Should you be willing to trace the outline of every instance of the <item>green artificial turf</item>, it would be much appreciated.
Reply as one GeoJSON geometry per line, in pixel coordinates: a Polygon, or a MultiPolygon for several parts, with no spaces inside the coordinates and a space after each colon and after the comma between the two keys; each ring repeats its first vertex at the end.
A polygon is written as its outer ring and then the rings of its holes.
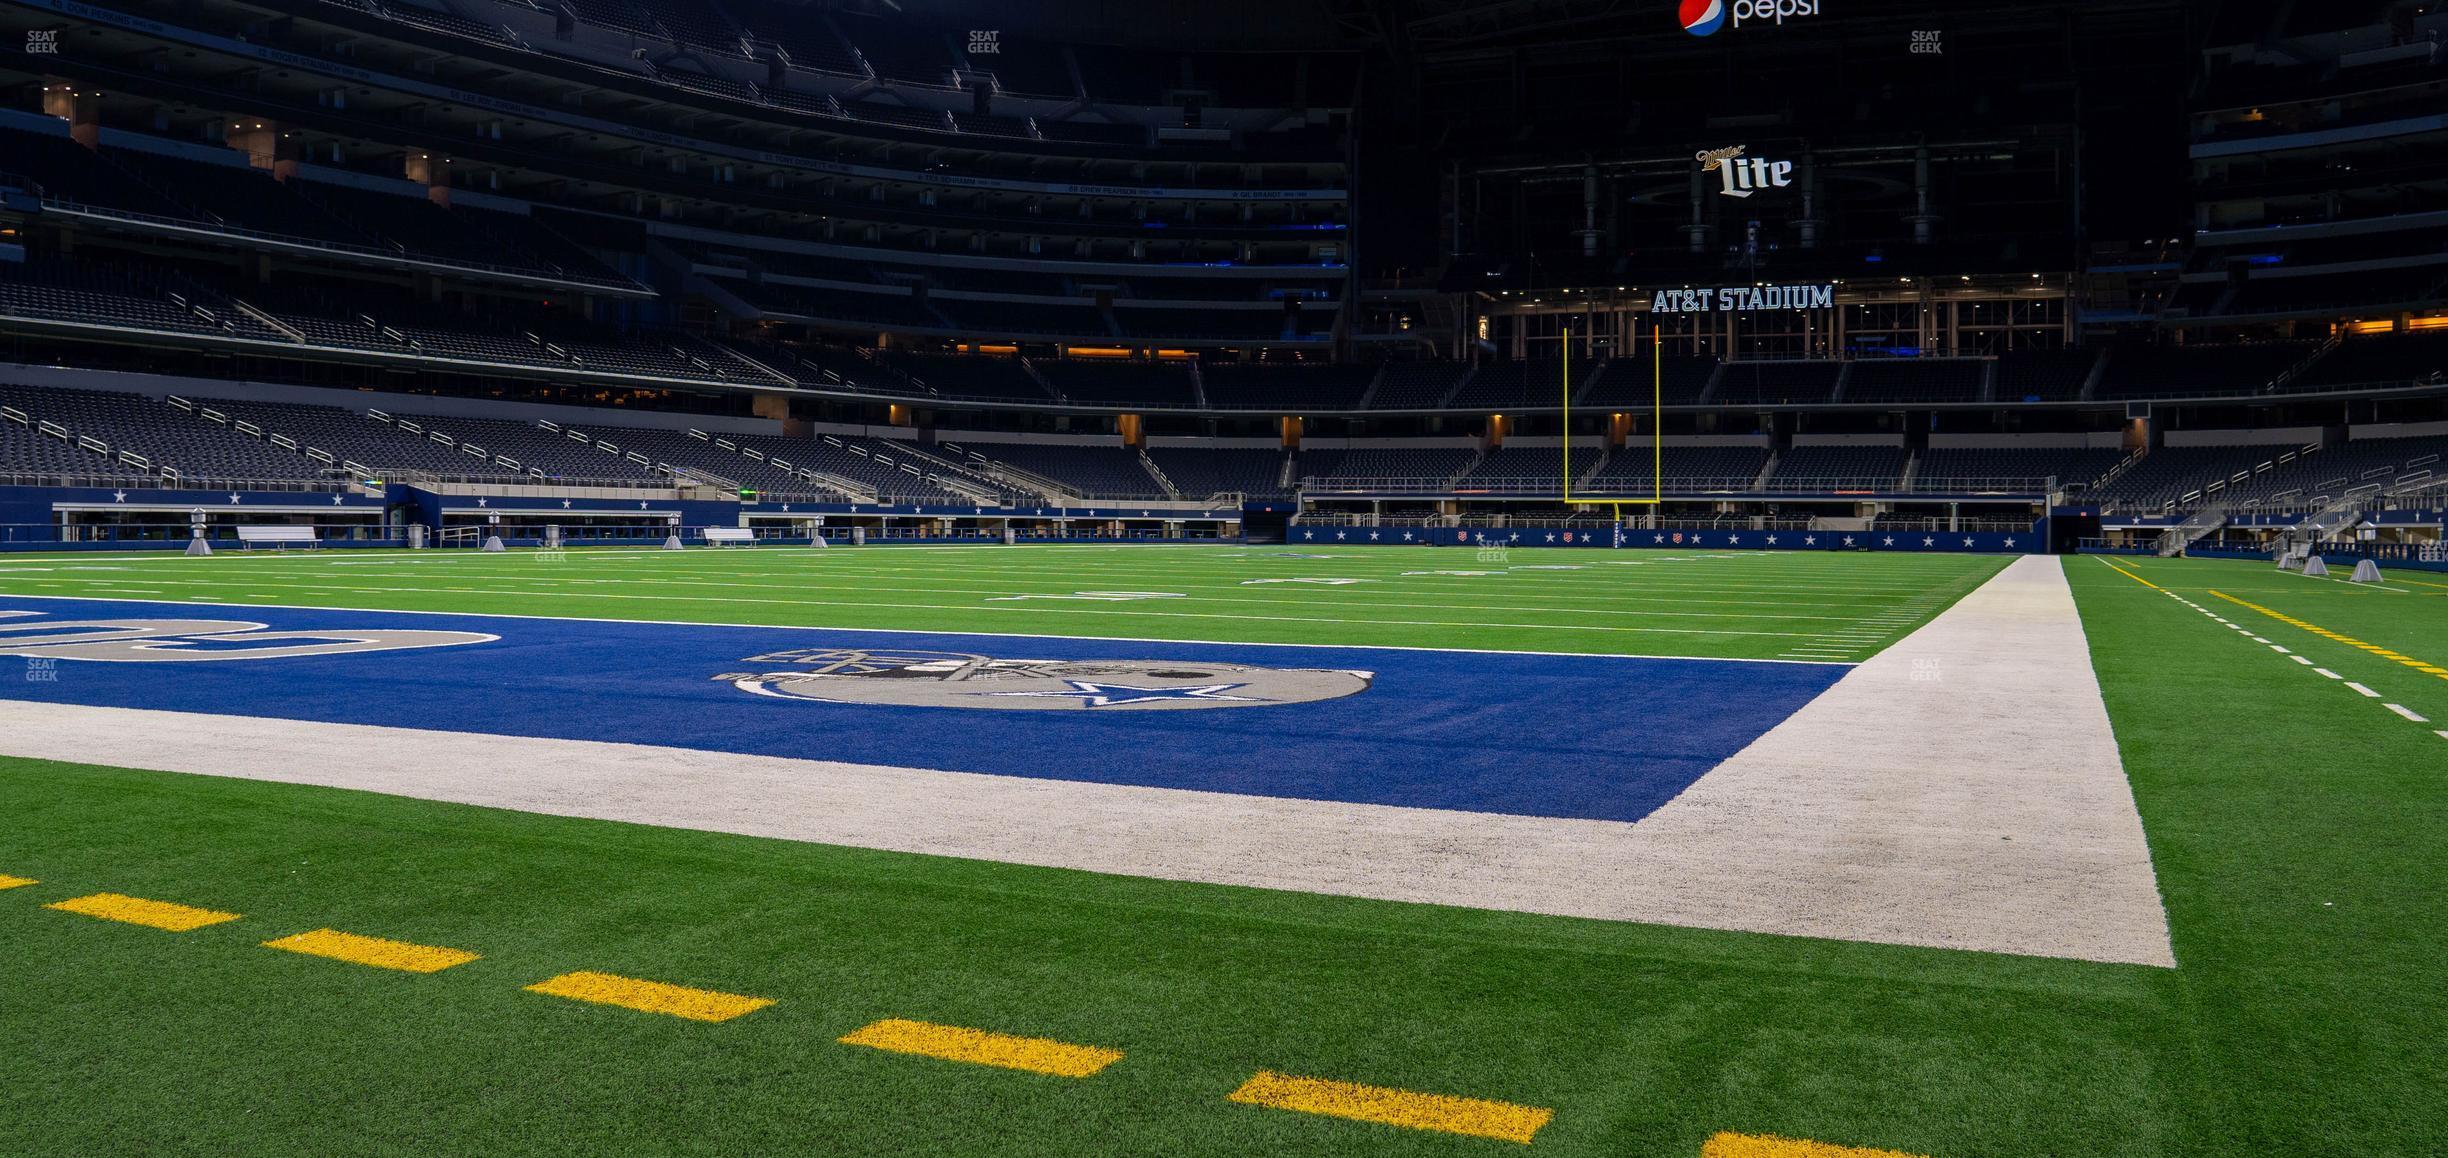
{"type": "Polygon", "coordinates": [[[1358,644],[1734,658],[1857,659],[1898,638],[1995,573],[2006,560],[1980,556],[1512,549],[1504,562],[1482,562],[1474,549],[1393,547],[1273,548],[1111,546],[574,551],[547,565],[539,553],[333,551],[279,555],[14,556],[0,560],[0,593],[705,622],[1243,642],[1358,644]]]}
{"type": "MultiPolygon", "coordinates": [[[[2448,721],[2448,681],[2224,603],[2211,587],[2414,658],[2448,661],[2447,592],[2393,595],[2217,562],[2116,561],[2340,675],[2332,681],[2093,558],[2066,560],[2167,898],[2180,968],[2170,970],[1528,916],[1162,882],[537,816],[275,784],[0,759],[0,871],[43,881],[0,893],[0,1153],[208,1152],[1202,1154],[1505,1154],[1512,1145],[1235,1105],[1224,1096],[1259,1068],[1554,1108],[1536,1153],[1692,1156],[1714,1131],[1769,1133],[1939,1156],[2422,1155],[2448,1148],[2442,840],[2448,741],[2381,705],[2448,721]],[[1068,1080],[882,1053],[834,1040],[880,1017],[905,1017],[1117,1048],[1127,1056],[1092,1079],[1068,1080]],[[729,1023],[702,1024],[543,997],[520,987],[582,968],[774,998],[776,1005],[729,1023]],[[472,950],[484,959],[426,977],[260,949],[259,941],[322,927],[472,950]],[[45,903],[102,890],[242,912],[244,919],[180,935],[44,910],[45,903]]],[[[1302,622],[1026,617],[959,604],[904,571],[872,610],[701,602],[694,586],[626,608],[526,595],[525,561],[361,579],[325,560],[232,560],[220,570],[0,573],[7,593],[107,594],[97,581],[235,598],[222,577],[253,566],[266,602],[1200,638],[1645,651],[1649,640],[1574,647],[1547,627],[1372,630],[1361,600],[1427,601],[1399,570],[1475,568],[1464,552],[1360,552],[1327,561],[1159,553],[1080,564],[1023,551],[974,589],[1174,589],[1228,607],[1235,575],[1385,577],[1383,587],[1300,589],[1302,622]]],[[[1993,572],[1999,561],[1938,556],[1750,556],[1619,569],[1638,578],[1574,587],[1593,571],[1525,573],[1519,585],[1563,608],[1638,610],[1739,593],[1801,611],[1935,602],[1993,572]]],[[[786,584],[796,557],[695,552],[620,577],[786,584]]],[[[560,578],[613,578],[603,556],[572,559],[560,578]]],[[[916,567],[920,554],[874,551],[856,567],[916,567]]]]}

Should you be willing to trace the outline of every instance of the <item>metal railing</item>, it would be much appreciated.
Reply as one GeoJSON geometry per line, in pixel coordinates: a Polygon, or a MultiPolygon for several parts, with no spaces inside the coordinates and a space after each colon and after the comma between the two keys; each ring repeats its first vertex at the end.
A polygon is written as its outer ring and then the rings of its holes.
{"type": "Polygon", "coordinates": [[[419,256],[408,249],[358,245],[238,226],[219,220],[167,216],[87,203],[47,193],[43,197],[44,206],[77,215],[155,225],[176,230],[247,238],[307,250],[349,254],[416,266],[517,276],[526,280],[546,280],[577,286],[636,291],[648,288],[626,277],[615,280],[568,272],[557,267],[541,268],[419,256]]]}
{"type": "Polygon", "coordinates": [[[184,475],[89,474],[78,472],[46,472],[0,471],[0,485],[148,490],[346,493],[363,489],[339,472],[320,479],[283,478],[263,479],[184,475]]]}

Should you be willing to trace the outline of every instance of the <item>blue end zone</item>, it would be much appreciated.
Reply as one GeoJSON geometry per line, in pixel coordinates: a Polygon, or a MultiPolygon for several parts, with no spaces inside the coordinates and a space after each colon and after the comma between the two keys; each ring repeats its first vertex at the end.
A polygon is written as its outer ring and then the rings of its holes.
{"type": "Polygon", "coordinates": [[[1723,661],[1222,645],[597,622],[161,603],[0,598],[0,610],[36,614],[0,619],[0,698],[678,747],[704,750],[1114,784],[1523,815],[1632,821],[1649,814],[1842,677],[1848,667],[1723,661]],[[759,669],[748,658],[812,646],[964,652],[1006,659],[1126,659],[1376,672],[1369,691],[1313,702],[1201,711],[976,711],[957,708],[854,705],[756,696],[714,676],[759,669]],[[52,622],[137,618],[239,620],[283,630],[446,629],[498,634],[499,641],[454,647],[220,662],[30,662],[10,652],[5,640],[52,622]]]}

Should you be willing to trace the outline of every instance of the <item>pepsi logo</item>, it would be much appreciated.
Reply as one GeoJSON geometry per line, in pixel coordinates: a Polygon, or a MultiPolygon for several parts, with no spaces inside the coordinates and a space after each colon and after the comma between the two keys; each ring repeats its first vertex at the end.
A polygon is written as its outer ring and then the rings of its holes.
{"type": "Polygon", "coordinates": [[[1680,20],[1685,30],[1695,36],[1709,36],[1720,30],[1726,22],[1726,0],[1680,0],[1680,20]]]}
{"type": "Polygon", "coordinates": [[[1747,22],[1765,20],[1781,26],[1789,18],[1818,16],[1822,0],[1679,0],[1679,18],[1685,30],[1695,36],[1711,36],[1729,24],[1738,29],[1747,22]]]}

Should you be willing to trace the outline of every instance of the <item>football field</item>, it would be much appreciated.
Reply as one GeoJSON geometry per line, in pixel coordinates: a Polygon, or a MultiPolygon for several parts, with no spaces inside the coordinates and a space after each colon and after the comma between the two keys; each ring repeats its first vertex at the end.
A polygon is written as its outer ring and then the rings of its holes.
{"type": "Polygon", "coordinates": [[[180,556],[0,557],[0,590],[20,593],[621,619],[1259,643],[1316,643],[1732,658],[1855,659],[1900,636],[2001,567],[2001,559],[1942,555],[1701,554],[1508,550],[1508,563],[1480,562],[1476,550],[1427,548],[1272,548],[1045,546],[1019,551],[986,546],[872,549],[590,550],[565,552],[554,566],[540,552],[349,552],[180,556]]]}
{"type": "Polygon", "coordinates": [[[2442,834],[2448,830],[2448,585],[2412,575],[2378,590],[2224,562],[1834,553],[1046,546],[755,550],[0,556],[0,1007],[0,1152],[1512,1153],[1750,1156],[2428,1154],[2447,1146],[2442,834]]]}

